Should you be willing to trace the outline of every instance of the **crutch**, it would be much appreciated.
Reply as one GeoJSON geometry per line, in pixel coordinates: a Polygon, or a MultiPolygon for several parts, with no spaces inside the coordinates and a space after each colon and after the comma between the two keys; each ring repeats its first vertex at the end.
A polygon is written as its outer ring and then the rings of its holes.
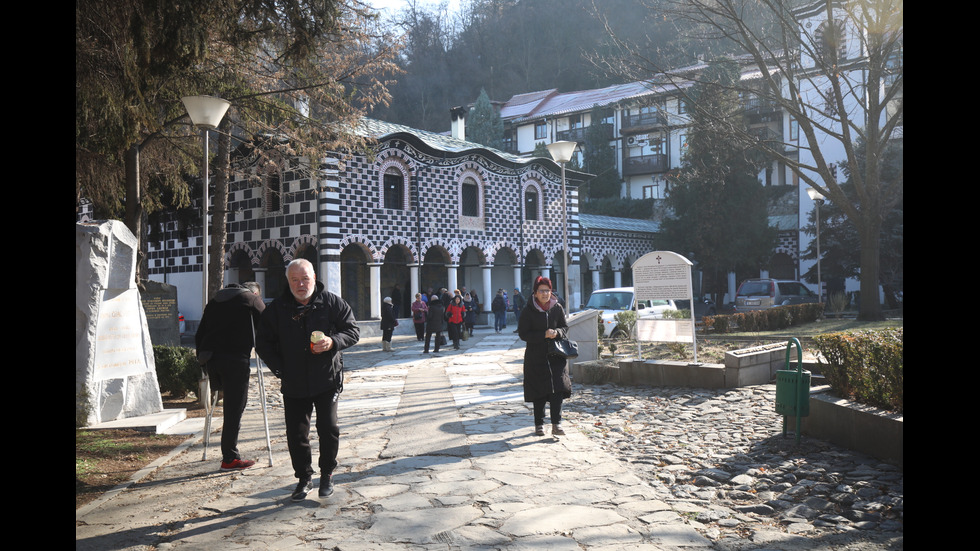
{"type": "MultiPolygon", "coordinates": [[[[260,397],[262,408],[264,422],[265,434],[268,452],[270,467],[274,466],[268,420],[267,411],[266,395],[262,363],[256,352],[256,363],[259,383],[260,397]]],[[[255,343],[255,336],[254,321],[250,316],[250,321],[252,322],[253,344],[255,343]]]]}
{"type": "Polygon", "coordinates": [[[207,411],[204,432],[204,447],[202,461],[206,461],[210,437],[212,416],[217,404],[219,393],[216,391],[210,391],[210,386],[208,383],[207,387],[209,392],[212,392],[212,398],[209,409],[207,411]]]}

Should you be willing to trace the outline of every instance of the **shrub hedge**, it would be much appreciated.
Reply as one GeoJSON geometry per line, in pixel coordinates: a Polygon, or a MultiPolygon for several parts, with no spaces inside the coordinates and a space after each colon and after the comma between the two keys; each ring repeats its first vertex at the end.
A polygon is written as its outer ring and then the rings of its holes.
{"type": "Polygon", "coordinates": [[[173,398],[184,398],[190,393],[198,391],[202,372],[194,350],[187,347],[155,345],[153,349],[157,377],[161,392],[169,392],[173,398]]]}
{"type": "Polygon", "coordinates": [[[705,327],[709,328],[718,333],[727,333],[735,331],[757,332],[762,331],[784,329],[794,325],[816,321],[822,317],[824,310],[824,303],[809,303],[805,304],[780,306],[763,310],[743,312],[727,315],[704,316],[705,327]]]}
{"type": "Polygon", "coordinates": [[[840,396],[873,406],[903,413],[904,406],[903,391],[903,328],[891,328],[874,331],[842,332],[815,336],[814,341],[825,362],[821,361],[823,372],[833,390],[840,396]]]}

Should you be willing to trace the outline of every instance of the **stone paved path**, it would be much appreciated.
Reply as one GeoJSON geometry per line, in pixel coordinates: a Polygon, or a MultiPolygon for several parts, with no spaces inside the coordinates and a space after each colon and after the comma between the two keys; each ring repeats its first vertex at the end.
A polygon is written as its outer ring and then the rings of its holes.
{"type": "Polygon", "coordinates": [[[394,353],[382,353],[376,338],[365,340],[345,355],[348,376],[340,404],[342,435],[335,495],[294,504],[287,499],[295,484],[286,449],[277,379],[267,377],[274,466],[269,467],[256,384],[243,424],[240,448],[259,465],[240,473],[219,473],[215,462],[202,463],[200,443],[166,463],[151,476],[76,520],[76,549],[148,550],[153,549],[334,549],[344,551],[390,549],[556,549],[560,550],[837,549],[902,549],[902,474],[820,443],[796,452],[777,438],[765,402],[772,389],[756,388],[720,393],[687,389],[636,389],[579,386],[567,406],[565,438],[535,437],[521,386],[522,344],[513,333],[496,334],[486,331],[463,343],[463,350],[424,356],[414,338],[396,337],[394,353]],[[851,519],[835,513],[841,503],[872,516],[851,519]],[[808,463],[811,453],[820,453],[818,465],[808,463]]]}

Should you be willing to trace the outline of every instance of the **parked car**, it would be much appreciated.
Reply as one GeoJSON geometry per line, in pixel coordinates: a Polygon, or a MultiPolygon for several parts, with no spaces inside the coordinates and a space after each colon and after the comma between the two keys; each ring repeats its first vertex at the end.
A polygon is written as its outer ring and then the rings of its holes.
{"type": "MultiPolygon", "coordinates": [[[[694,319],[698,320],[705,316],[713,316],[717,315],[717,309],[715,303],[708,297],[694,296],[694,319]]],[[[690,309],[690,301],[685,299],[686,300],[676,300],[675,302],[678,309],[690,309]]]]}
{"type": "MultiPolygon", "coordinates": [[[[617,313],[634,309],[634,287],[621,287],[617,288],[602,289],[594,291],[584,309],[590,309],[599,310],[604,328],[604,335],[612,337],[619,337],[626,336],[626,332],[619,327],[615,317],[617,313]]],[[[639,318],[650,319],[663,319],[663,312],[667,310],[676,310],[677,306],[673,300],[643,300],[636,306],[639,318]]]]}
{"type": "Polygon", "coordinates": [[[735,311],[748,311],[763,310],[776,306],[819,302],[819,297],[802,283],[794,280],[782,280],[760,278],[744,280],[736,292],[735,305],[735,311]]]}

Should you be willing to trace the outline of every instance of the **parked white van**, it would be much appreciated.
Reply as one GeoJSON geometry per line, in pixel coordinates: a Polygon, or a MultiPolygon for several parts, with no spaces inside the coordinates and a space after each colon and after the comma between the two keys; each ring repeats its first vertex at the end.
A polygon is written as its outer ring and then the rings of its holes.
{"type": "MultiPolygon", "coordinates": [[[[634,287],[621,287],[617,288],[600,289],[593,292],[584,308],[598,310],[605,328],[604,333],[606,337],[623,337],[627,336],[624,330],[618,327],[615,317],[617,313],[634,309],[634,287]]],[[[638,311],[638,317],[648,319],[661,319],[665,310],[677,310],[674,300],[643,300],[637,305],[638,311]]]]}

